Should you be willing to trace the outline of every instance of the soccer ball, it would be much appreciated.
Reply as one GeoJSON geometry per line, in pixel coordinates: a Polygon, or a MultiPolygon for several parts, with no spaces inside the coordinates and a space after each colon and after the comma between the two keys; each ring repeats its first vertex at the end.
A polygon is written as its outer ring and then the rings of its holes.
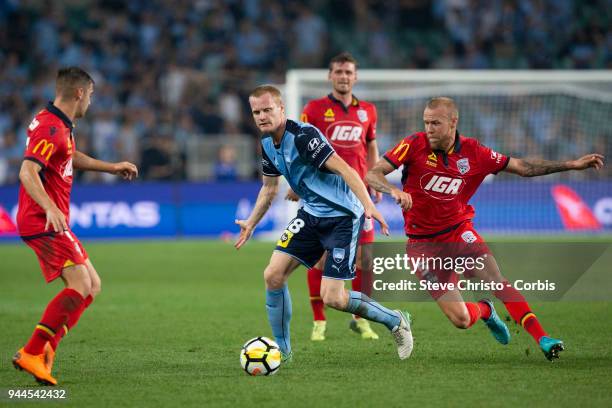
{"type": "Polygon", "coordinates": [[[281,359],[281,353],[279,347],[276,342],[266,337],[257,337],[247,341],[242,348],[240,355],[240,364],[247,374],[255,376],[260,375],[271,375],[276,373],[280,367],[281,359]]]}

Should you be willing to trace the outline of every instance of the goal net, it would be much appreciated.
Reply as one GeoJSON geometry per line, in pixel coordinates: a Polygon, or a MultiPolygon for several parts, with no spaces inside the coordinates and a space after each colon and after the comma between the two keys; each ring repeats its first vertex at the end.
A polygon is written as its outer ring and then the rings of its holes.
{"type": "MultiPolygon", "coordinates": [[[[375,103],[378,113],[377,136],[381,154],[403,137],[423,129],[422,115],[425,102],[433,96],[450,96],[457,102],[459,110],[459,130],[463,135],[475,138],[497,151],[515,157],[543,158],[550,160],[568,160],[593,152],[610,155],[612,148],[612,71],[449,71],[365,70],[360,70],[354,92],[357,97],[375,103]]],[[[477,209],[476,226],[484,231],[502,234],[513,233],[612,232],[612,166],[606,166],[603,171],[572,172],[531,179],[522,179],[506,173],[489,178],[472,200],[477,209]]],[[[310,99],[322,97],[330,92],[330,84],[327,80],[327,70],[294,70],[288,72],[285,93],[288,117],[298,118],[303,107],[310,99]]],[[[401,218],[388,201],[380,206],[391,219],[394,232],[401,233],[401,218]]],[[[399,182],[399,171],[392,179],[399,182]]]]}

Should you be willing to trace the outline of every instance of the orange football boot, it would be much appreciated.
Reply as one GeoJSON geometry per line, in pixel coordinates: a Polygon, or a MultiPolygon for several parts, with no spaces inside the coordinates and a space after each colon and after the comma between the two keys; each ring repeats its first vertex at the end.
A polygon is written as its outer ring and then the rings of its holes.
{"type": "Polygon", "coordinates": [[[22,347],[13,358],[13,364],[17,370],[24,370],[34,376],[36,381],[44,385],[57,385],[57,380],[52,377],[45,363],[45,354],[33,355],[25,352],[22,347]]]}
{"type": "Polygon", "coordinates": [[[47,342],[44,347],[43,349],[44,359],[45,365],[50,373],[52,372],[55,356],[55,352],[49,342],[47,342]]]}

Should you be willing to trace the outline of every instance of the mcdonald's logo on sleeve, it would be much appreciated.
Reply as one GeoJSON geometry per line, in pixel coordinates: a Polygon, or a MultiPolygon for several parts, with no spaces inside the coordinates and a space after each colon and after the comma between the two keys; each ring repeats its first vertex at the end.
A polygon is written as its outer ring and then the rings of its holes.
{"type": "Polygon", "coordinates": [[[40,156],[45,158],[48,162],[54,150],[54,144],[47,141],[48,140],[42,139],[37,143],[32,152],[37,155],[40,148],[40,156]]]}
{"type": "Polygon", "coordinates": [[[410,147],[409,143],[404,141],[400,141],[402,142],[396,147],[392,153],[392,154],[396,156],[397,160],[401,162],[405,157],[410,147]]]}

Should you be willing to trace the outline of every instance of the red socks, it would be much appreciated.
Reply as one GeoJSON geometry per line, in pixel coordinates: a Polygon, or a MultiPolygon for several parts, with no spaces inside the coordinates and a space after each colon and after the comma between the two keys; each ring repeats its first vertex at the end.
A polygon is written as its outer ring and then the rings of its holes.
{"type": "MultiPolygon", "coordinates": [[[[316,268],[312,268],[307,271],[307,278],[309,290],[311,307],[313,311],[314,319],[316,321],[326,320],[324,309],[324,305],[320,295],[320,290],[323,271],[316,268]]],[[[369,276],[365,276],[360,268],[356,268],[356,276],[351,283],[352,289],[355,291],[361,292],[369,296],[371,292],[372,287],[369,276]]]]}
{"type": "Polygon", "coordinates": [[[47,306],[39,323],[36,327],[30,339],[25,347],[25,351],[30,354],[37,355],[42,354],[45,343],[48,341],[53,345],[58,343],[54,339],[59,331],[64,330],[63,326],[69,324],[70,321],[76,322],[84,309],[85,299],[76,291],[67,287],[61,291],[47,306]]]}
{"type": "Polygon", "coordinates": [[[372,291],[372,281],[371,274],[364,274],[361,268],[356,268],[356,275],[352,282],[352,290],[357,291],[363,293],[368,296],[370,296],[372,291]]]}
{"type": "Polygon", "coordinates": [[[56,335],[54,337],[50,342],[50,343],[54,351],[59,343],[66,334],[76,325],[85,309],[87,309],[92,302],[94,298],[90,295],[85,298],[83,303],[79,309],[73,314],[69,317],[67,324],[63,325],[61,329],[57,331],[56,335]]]}
{"type": "Polygon", "coordinates": [[[315,268],[310,268],[307,272],[307,279],[309,290],[311,307],[312,307],[315,322],[316,321],[322,321],[326,320],[324,309],[324,304],[320,295],[320,291],[322,276],[323,271],[319,269],[315,268]]]}
{"type": "MultiPolygon", "coordinates": [[[[360,292],[370,297],[372,290],[372,285],[371,281],[370,276],[364,275],[362,269],[356,267],[356,273],[355,277],[351,282],[351,287],[353,291],[360,292]]],[[[353,317],[356,320],[362,318],[354,314],[353,317]]]]}
{"type": "Polygon", "coordinates": [[[470,317],[469,326],[467,327],[470,327],[475,324],[475,323],[481,316],[481,311],[479,305],[476,303],[469,302],[465,302],[465,306],[467,307],[468,313],[470,317]]]}
{"type": "Polygon", "coordinates": [[[470,318],[468,328],[472,326],[477,322],[479,318],[485,320],[486,320],[490,317],[491,311],[490,307],[486,303],[482,302],[472,303],[474,302],[465,302],[466,307],[470,318]]]}
{"type": "Polygon", "coordinates": [[[476,304],[479,308],[480,312],[480,318],[484,320],[488,320],[490,318],[491,314],[491,309],[489,305],[487,303],[478,301],[480,302],[476,303],[476,304]]]}
{"type": "Polygon", "coordinates": [[[510,285],[499,291],[494,292],[495,296],[502,301],[514,321],[520,324],[534,339],[538,344],[541,337],[547,335],[546,333],[540,324],[534,313],[532,313],[528,304],[523,296],[514,288],[510,285]]]}

